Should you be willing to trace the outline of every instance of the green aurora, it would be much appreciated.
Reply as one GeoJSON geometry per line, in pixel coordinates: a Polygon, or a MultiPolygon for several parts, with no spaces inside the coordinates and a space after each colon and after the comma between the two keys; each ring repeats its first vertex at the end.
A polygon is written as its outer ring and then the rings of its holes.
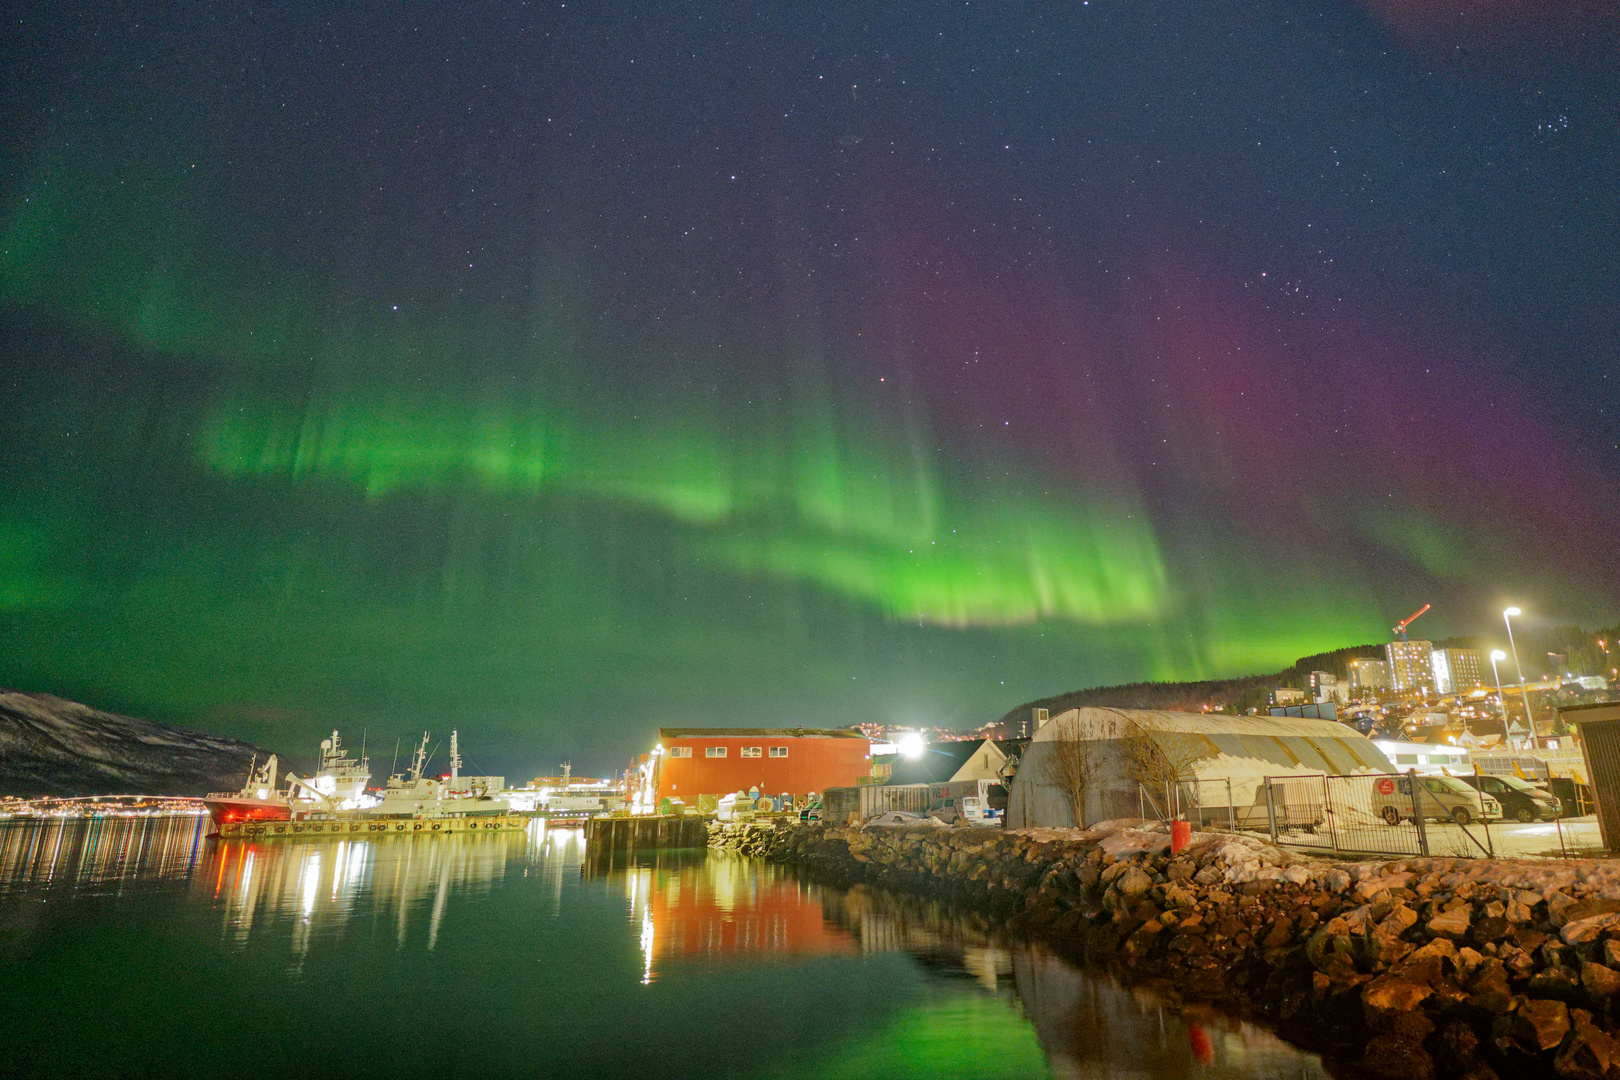
{"type": "MultiPolygon", "coordinates": [[[[1210,363],[1202,350],[1264,339],[1231,304],[1229,338],[1152,338],[1175,279],[1143,301],[1097,288],[1096,300],[1046,311],[1047,281],[999,286],[1027,300],[1013,332],[971,287],[925,303],[884,256],[814,256],[783,237],[812,211],[776,201],[698,256],[636,231],[665,204],[561,154],[518,224],[426,226],[397,206],[373,213],[360,183],[293,154],[276,181],[222,159],[220,127],[177,93],[146,106],[112,104],[97,122],[59,118],[0,190],[0,339],[9,361],[0,526],[0,614],[7,684],[229,732],[292,752],[333,724],[386,733],[461,725],[498,758],[537,768],[565,755],[608,769],[670,723],[983,723],[1024,699],[1110,682],[1201,678],[1277,669],[1303,655],[1382,637],[1389,622],[1424,600],[1455,598],[1455,632],[1470,632],[1482,580],[1540,586],[1545,602],[1603,607],[1604,585],[1530,564],[1535,540],[1471,512],[1475,496],[1405,472],[1376,446],[1382,432],[1274,431],[1269,414],[1238,414],[1234,386],[1287,408],[1298,361],[1257,348],[1210,363]],[[997,348],[999,376],[984,382],[955,351],[997,348]],[[1033,374],[1043,363],[1079,373],[1061,386],[1033,374]]],[[[993,249],[925,233],[887,239],[948,264],[963,281],[1010,276],[993,249]]]]}

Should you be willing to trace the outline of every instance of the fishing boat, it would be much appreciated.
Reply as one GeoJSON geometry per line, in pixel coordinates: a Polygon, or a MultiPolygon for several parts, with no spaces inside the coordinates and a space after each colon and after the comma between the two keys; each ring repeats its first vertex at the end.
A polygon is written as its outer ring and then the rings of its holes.
{"type": "Polygon", "coordinates": [[[530,819],[501,794],[503,777],[461,777],[458,732],[451,732],[451,774],[447,777],[426,776],[429,736],[425,731],[407,773],[391,775],[379,798],[364,794],[347,795],[348,788],[324,782],[321,774],[307,781],[289,774],[289,791],[296,789],[300,797],[287,799],[287,815],[279,818],[243,818],[220,822],[218,835],[227,838],[354,839],[393,835],[512,832],[526,828],[530,819]]]}
{"type": "Polygon", "coordinates": [[[278,758],[272,754],[261,768],[254,759],[246,782],[239,792],[212,793],[202,800],[210,815],[216,834],[224,825],[258,821],[287,821],[296,810],[331,804],[347,809],[361,807],[367,802],[365,787],[370,778],[368,759],[363,755],[353,759],[344,747],[338,731],[334,730],[329,738],[322,741],[319,768],[310,780],[305,781],[288,772],[286,790],[277,791],[278,758]]]}
{"type": "Polygon", "coordinates": [[[209,814],[215,836],[224,825],[254,821],[287,821],[290,816],[290,799],[287,794],[276,790],[278,763],[277,756],[272,754],[263,766],[259,766],[255,755],[246,783],[239,792],[212,793],[202,800],[209,814]]]}
{"type": "Polygon", "coordinates": [[[622,786],[611,780],[573,777],[571,762],[560,765],[561,775],[535,778],[527,787],[512,790],[507,793],[515,802],[533,810],[533,816],[545,821],[551,827],[583,827],[586,820],[620,809],[624,804],[622,786]]]}

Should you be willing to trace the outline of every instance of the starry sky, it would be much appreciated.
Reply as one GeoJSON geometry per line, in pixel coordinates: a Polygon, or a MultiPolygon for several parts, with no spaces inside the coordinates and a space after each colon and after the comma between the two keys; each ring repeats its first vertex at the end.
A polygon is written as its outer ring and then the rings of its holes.
{"type": "Polygon", "coordinates": [[[1439,0],[840,4],[310,3],[11,4],[0,67],[0,682],[302,751],[333,725],[378,743],[457,726],[472,757],[512,771],[614,768],[667,725],[979,724],[1030,698],[1097,684],[1273,671],[1308,653],[1375,640],[1425,601],[1427,635],[1489,633],[1504,602],[1550,623],[1613,621],[1620,596],[1620,291],[1620,77],[1616,5],[1439,0]]]}

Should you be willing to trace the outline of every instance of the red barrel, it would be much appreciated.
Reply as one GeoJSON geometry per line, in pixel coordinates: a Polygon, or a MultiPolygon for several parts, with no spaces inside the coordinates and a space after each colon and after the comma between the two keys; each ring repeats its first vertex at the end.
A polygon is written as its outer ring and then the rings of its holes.
{"type": "Polygon", "coordinates": [[[1190,822],[1182,820],[1171,821],[1171,853],[1175,854],[1180,852],[1190,844],[1191,830],[1190,822]]]}

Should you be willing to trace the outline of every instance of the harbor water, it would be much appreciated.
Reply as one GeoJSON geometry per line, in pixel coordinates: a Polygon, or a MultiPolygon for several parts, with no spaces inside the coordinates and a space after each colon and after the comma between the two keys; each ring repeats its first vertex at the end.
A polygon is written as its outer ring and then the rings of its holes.
{"type": "Polygon", "coordinates": [[[201,817],[0,822],[0,1076],[409,1077],[420,1076],[632,1078],[1179,1077],[1325,1077],[1321,1061],[1252,1026],[1212,1016],[1184,1017],[1100,975],[1082,972],[1034,947],[988,939],[968,922],[903,896],[809,885],[777,866],[723,853],[667,854],[654,862],[587,872],[580,832],[533,825],[526,833],[309,842],[208,840],[201,817]]]}

